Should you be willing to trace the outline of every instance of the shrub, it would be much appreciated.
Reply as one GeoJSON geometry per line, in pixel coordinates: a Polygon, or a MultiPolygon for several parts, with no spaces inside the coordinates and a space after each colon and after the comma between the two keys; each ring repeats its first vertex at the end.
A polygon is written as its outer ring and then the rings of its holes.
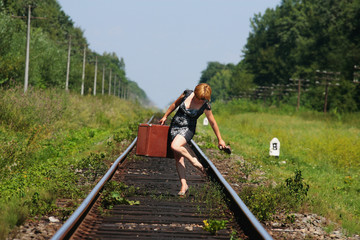
{"type": "Polygon", "coordinates": [[[53,89],[45,90],[35,90],[30,87],[24,95],[22,87],[17,87],[7,90],[0,90],[0,122],[16,130],[23,130],[28,129],[34,126],[46,125],[54,123],[57,120],[61,118],[65,110],[67,103],[64,93],[53,89]]]}
{"type": "Polygon", "coordinates": [[[40,215],[50,212],[56,208],[55,204],[54,203],[54,195],[47,193],[40,193],[36,191],[32,195],[30,199],[24,201],[24,206],[27,206],[31,215],[34,216],[39,214],[40,215]]]}
{"type": "Polygon", "coordinates": [[[270,219],[275,212],[278,205],[278,201],[279,197],[276,192],[270,187],[259,186],[261,187],[244,187],[240,193],[240,197],[249,208],[252,213],[261,221],[270,219]]]}
{"type": "Polygon", "coordinates": [[[295,170],[295,177],[291,178],[291,177],[286,179],[286,186],[291,196],[292,195],[296,200],[296,201],[300,201],[304,200],[307,195],[307,193],[309,189],[309,185],[303,182],[302,174],[300,170],[295,170]]]}
{"type": "Polygon", "coordinates": [[[275,187],[270,186],[250,187],[244,187],[241,192],[240,196],[244,202],[249,208],[252,213],[261,221],[267,220],[271,219],[273,214],[282,210],[294,210],[301,205],[306,198],[309,185],[303,182],[303,178],[301,176],[301,171],[296,169],[295,173],[295,177],[286,179],[286,184],[280,184],[275,187]]]}
{"type": "Polygon", "coordinates": [[[0,203],[0,239],[7,239],[9,230],[16,226],[19,226],[24,223],[29,214],[28,208],[26,206],[18,207],[22,204],[20,199],[16,198],[12,198],[10,202],[4,203],[0,203]]]}
{"type": "Polygon", "coordinates": [[[105,154],[103,153],[89,153],[91,154],[87,157],[83,158],[78,162],[77,167],[78,171],[79,171],[86,177],[88,181],[94,181],[98,178],[97,177],[102,175],[106,172],[107,168],[106,164],[104,162],[105,154]]]}

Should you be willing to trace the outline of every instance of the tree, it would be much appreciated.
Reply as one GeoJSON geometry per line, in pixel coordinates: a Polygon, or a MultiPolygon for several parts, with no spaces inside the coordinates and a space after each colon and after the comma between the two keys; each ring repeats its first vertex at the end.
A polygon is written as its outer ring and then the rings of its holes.
{"type": "MultiPolygon", "coordinates": [[[[257,14],[251,20],[251,30],[244,51],[244,65],[247,72],[253,74],[255,84],[262,86],[269,86],[273,84],[287,84],[290,77],[311,78],[315,70],[340,71],[342,80],[350,83],[354,71],[353,66],[360,64],[360,2],[348,0],[284,0],[274,9],[267,9],[263,15],[257,14]]],[[[346,91],[354,99],[356,95],[346,83],[346,91]]],[[[330,106],[334,107],[338,105],[336,99],[331,98],[330,106]]],[[[334,90],[333,96],[337,96],[342,87],[334,90]]],[[[347,105],[355,105],[346,98],[347,105]]],[[[348,109],[355,109],[351,106],[341,108],[348,109]]],[[[319,90],[318,94],[323,93],[319,90]]]]}
{"type": "Polygon", "coordinates": [[[218,71],[208,82],[212,89],[212,94],[211,99],[212,101],[229,99],[230,85],[230,81],[232,74],[231,70],[227,69],[223,69],[223,70],[218,71]]]}
{"type": "Polygon", "coordinates": [[[244,64],[242,60],[235,68],[232,72],[232,75],[229,82],[229,93],[230,97],[235,98],[236,98],[244,93],[248,93],[252,90],[251,89],[255,87],[255,85],[253,82],[254,75],[250,73],[248,73],[244,67],[244,64]]]}
{"type": "Polygon", "coordinates": [[[202,75],[201,75],[199,83],[208,83],[213,76],[220,71],[225,69],[229,66],[220,63],[218,62],[208,62],[207,68],[203,71],[202,70],[202,75]]]}
{"type": "MultiPolygon", "coordinates": [[[[56,0],[0,0],[0,86],[9,86],[13,83],[18,84],[23,84],[24,75],[26,32],[27,27],[25,19],[9,17],[13,15],[26,18],[28,5],[32,5],[32,17],[36,18],[31,22],[30,62],[29,75],[29,84],[33,86],[41,88],[56,87],[64,88],[65,83],[68,43],[68,39],[71,35],[71,60],[69,86],[70,91],[76,92],[80,93],[82,78],[83,48],[88,45],[84,33],[80,28],[74,27],[73,21],[61,9],[61,7],[56,0]],[[46,18],[37,21],[36,17],[46,18]]],[[[126,85],[130,86],[131,92],[144,101],[147,99],[146,94],[139,88],[137,84],[130,83],[126,76],[124,59],[117,56],[116,53],[104,53],[102,56],[88,49],[87,57],[85,79],[85,94],[93,87],[93,82],[95,71],[93,60],[97,56],[102,64],[121,80],[123,86],[126,85]]],[[[100,92],[101,84],[97,84],[97,92],[100,92]]],[[[99,67],[98,74],[103,70],[99,67]]]]}

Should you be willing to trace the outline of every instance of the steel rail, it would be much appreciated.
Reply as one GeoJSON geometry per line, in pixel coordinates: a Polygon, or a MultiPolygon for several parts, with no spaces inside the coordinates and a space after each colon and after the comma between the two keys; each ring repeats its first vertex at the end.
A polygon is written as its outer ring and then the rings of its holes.
{"type": "MultiPolygon", "coordinates": [[[[137,140],[137,136],[133,141],[128,147],[117,159],[112,165],[111,167],[90,193],[76,210],[62,226],[55,234],[51,239],[52,240],[69,239],[86,215],[93,205],[97,199],[104,186],[111,178],[114,174],[120,163],[122,163],[126,157],[136,144],[137,140]]],[[[153,115],[148,122],[149,124],[154,117],[153,115]]]]}
{"type": "Polygon", "coordinates": [[[198,145],[191,139],[191,143],[195,152],[198,156],[198,157],[202,159],[203,165],[211,170],[211,175],[216,178],[216,179],[223,187],[224,193],[231,199],[233,203],[231,207],[233,210],[236,217],[238,221],[242,225],[243,229],[247,235],[253,239],[258,239],[271,240],[273,239],[256,218],[237,194],[211,161],[207,157],[202,151],[198,145]]]}
{"type": "Polygon", "coordinates": [[[100,191],[104,188],[105,183],[109,181],[115,172],[118,166],[125,158],[135,145],[137,141],[137,136],[129,147],[125,151],[113,164],[109,170],[85,199],[82,203],[76,210],[62,226],[51,239],[54,240],[65,239],[69,239],[76,229],[80,222],[85,216],[88,212],[98,197],[100,191]]]}

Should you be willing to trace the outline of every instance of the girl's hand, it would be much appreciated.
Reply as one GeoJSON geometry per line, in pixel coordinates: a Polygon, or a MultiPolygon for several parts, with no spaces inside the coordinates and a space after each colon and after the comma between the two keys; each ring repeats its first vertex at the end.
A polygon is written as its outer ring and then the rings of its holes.
{"type": "Polygon", "coordinates": [[[159,122],[161,125],[165,125],[164,124],[166,120],[168,118],[164,116],[163,118],[159,120],[159,122]]]}
{"type": "Polygon", "coordinates": [[[224,151],[225,153],[230,154],[231,154],[232,151],[231,150],[230,146],[226,146],[225,142],[222,140],[220,140],[218,146],[219,149],[224,151]]]}
{"type": "Polygon", "coordinates": [[[221,139],[222,140],[219,140],[218,144],[218,148],[221,149],[225,148],[226,146],[226,145],[225,141],[221,139]]]}

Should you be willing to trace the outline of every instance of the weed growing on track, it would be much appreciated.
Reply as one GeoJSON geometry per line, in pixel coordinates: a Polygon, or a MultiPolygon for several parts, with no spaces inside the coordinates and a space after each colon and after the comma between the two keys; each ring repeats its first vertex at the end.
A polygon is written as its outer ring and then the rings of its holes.
{"type": "MultiPolygon", "coordinates": [[[[196,205],[196,203],[200,204],[204,204],[206,208],[202,210],[205,210],[209,215],[211,219],[213,219],[226,216],[225,215],[226,207],[227,205],[226,198],[223,194],[220,188],[220,186],[215,183],[211,182],[208,184],[204,185],[200,188],[193,192],[192,188],[191,190],[190,188],[189,194],[193,194],[194,196],[193,200],[196,205]]],[[[201,211],[201,208],[198,209],[201,211]]]]}
{"type": "Polygon", "coordinates": [[[203,221],[204,225],[203,229],[206,231],[210,232],[211,234],[215,235],[217,231],[221,230],[226,228],[226,225],[228,221],[224,220],[220,220],[208,219],[203,221]]]}
{"type": "MultiPolygon", "coordinates": [[[[124,147],[123,141],[130,141],[135,134],[134,127],[152,113],[142,108],[137,104],[111,96],[82,96],[55,89],[39,90],[29,88],[25,95],[21,87],[7,90],[0,89],[0,239],[6,238],[9,230],[15,226],[23,223],[28,216],[43,215],[56,211],[60,214],[72,211],[66,208],[60,210],[55,204],[56,198],[77,199],[85,197],[96,179],[99,178],[98,171],[104,171],[110,163],[114,161],[124,147]],[[122,138],[121,133],[126,134],[126,138],[122,138]]],[[[77,203],[73,204],[74,209],[77,203]]]]}
{"type": "Polygon", "coordinates": [[[101,194],[101,202],[100,211],[104,213],[104,209],[108,210],[113,208],[115,204],[116,205],[118,204],[133,205],[138,205],[141,203],[138,201],[129,200],[126,198],[135,195],[136,190],[137,189],[133,186],[130,187],[121,182],[111,181],[107,183],[106,183],[104,187],[104,189],[101,194]]]}
{"type": "MultiPolygon", "coordinates": [[[[212,105],[214,114],[224,139],[231,142],[233,153],[243,156],[245,161],[253,166],[258,166],[266,180],[258,190],[251,190],[250,194],[257,192],[264,198],[275,199],[270,201],[278,201],[276,196],[280,190],[277,185],[285,185],[285,180],[291,177],[296,170],[300,170],[305,182],[310,186],[307,197],[301,207],[303,211],[310,211],[321,215],[333,221],[340,223],[349,234],[360,233],[360,226],[353,223],[360,222],[360,177],[359,173],[360,163],[360,113],[340,114],[336,112],[331,112],[326,115],[302,109],[297,113],[294,108],[284,106],[276,107],[267,107],[263,105],[243,100],[236,100],[228,103],[216,103],[212,105]],[[281,141],[280,158],[269,157],[269,143],[274,136],[281,141]]],[[[211,128],[198,124],[198,133],[204,133],[208,135],[213,135],[211,128]]],[[[241,181],[246,182],[245,177],[241,181]]],[[[253,172],[249,172],[250,177],[253,172]]]]}

